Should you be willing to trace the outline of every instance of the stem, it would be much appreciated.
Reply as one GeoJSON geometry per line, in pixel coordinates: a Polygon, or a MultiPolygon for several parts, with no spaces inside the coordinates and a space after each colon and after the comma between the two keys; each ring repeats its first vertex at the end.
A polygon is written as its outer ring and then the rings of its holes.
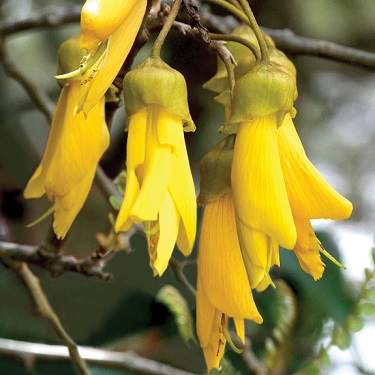
{"type": "Polygon", "coordinates": [[[12,261],[9,265],[12,270],[18,275],[26,287],[35,304],[37,311],[41,316],[50,321],[51,324],[60,338],[67,345],[71,359],[77,370],[80,375],[90,375],[90,372],[87,367],[85,360],[81,358],[76,344],[65,330],[57,316],[50,305],[47,298],[42,289],[39,280],[32,272],[25,262],[12,261]]]}
{"type": "Polygon", "coordinates": [[[196,291],[195,289],[190,283],[187,279],[183,272],[184,263],[176,261],[175,259],[171,258],[170,258],[169,262],[169,266],[170,266],[177,280],[184,286],[185,286],[188,291],[194,296],[196,295],[196,291]]]}
{"type": "MultiPolygon", "coordinates": [[[[120,374],[165,375],[197,375],[194,373],[188,372],[157,361],[142,357],[133,351],[114,351],[80,346],[80,352],[82,356],[89,363],[103,368],[103,373],[111,373],[115,370],[120,374]]],[[[35,363],[32,361],[42,361],[67,362],[69,358],[66,348],[60,345],[51,345],[13,340],[0,338],[0,356],[20,360],[26,364],[35,363]]],[[[35,374],[31,371],[26,373],[35,374]]]]}
{"type": "Polygon", "coordinates": [[[53,115],[54,109],[54,104],[42,88],[33,82],[30,78],[15,62],[9,55],[5,45],[5,41],[1,36],[0,41],[0,59],[5,71],[7,75],[15,80],[22,86],[36,106],[44,116],[48,123],[51,123],[53,115]]]}
{"type": "Polygon", "coordinates": [[[206,1],[213,4],[217,5],[227,10],[231,13],[241,21],[246,23],[249,24],[249,20],[242,10],[242,9],[243,8],[239,9],[234,5],[224,0],[204,0],[206,1]]]}
{"type": "Polygon", "coordinates": [[[239,0],[248,19],[249,23],[253,30],[258,41],[260,47],[261,57],[261,61],[265,63],[269,62],[270,58],[269,60],[268,48],[264,38],[261,30],[258,24],[247,0],[239,0]]]}
{"type": "Polygon", "coordinates": [[[242,9],[242,7],[238,0],[228,0],[230,3],[240,10],[242,9]]]}
{"type": "Polygon", "coordinates": [[[160,53],[161,49],[170,30],[176,18],[181,7],[182,1],[183,0],[174,0],[174,2],[171,8],[170,13],[164,24],[164,25],[157,38],[153,46],[151,51],[150,56],[153,59],[160,59],[160,53]]]}
{"type": "Polygon", "coordinates": [[[231,41],[243,44],[245,46],[251,50],[257,60],[261,60],[261,55],[259,50],[257,46],[252,43],[244,38],[232,35],[220,34],[208,33],[211,38],[211,39],[216,40],[231,41]]]}

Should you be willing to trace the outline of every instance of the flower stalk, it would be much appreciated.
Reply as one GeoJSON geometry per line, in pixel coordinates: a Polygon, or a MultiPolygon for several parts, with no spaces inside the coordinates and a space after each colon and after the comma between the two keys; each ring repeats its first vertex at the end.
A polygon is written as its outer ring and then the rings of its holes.
{"type": "Polygon", "coordinates": [[[239,0],[246,15],[248,19],[249,23],[253,30],[259,43],[261,55],[261,59],[263,63],[268,63],[270,59],[269,58],[268,48],[266,42],[264,38],[261,30],[249,5],[247,1],[248,0],[239,0]]]}
{"type": "Polygon", "coordinates": [[[181,7],[182,1],[183,0],[175,0],[171,8],[171,10],[164,25],[157,38],[156,39],[151,51],[150,56],[151,59],[160,59],[160,55],[161,49],[170,30],[178,14],[181,7]]]}

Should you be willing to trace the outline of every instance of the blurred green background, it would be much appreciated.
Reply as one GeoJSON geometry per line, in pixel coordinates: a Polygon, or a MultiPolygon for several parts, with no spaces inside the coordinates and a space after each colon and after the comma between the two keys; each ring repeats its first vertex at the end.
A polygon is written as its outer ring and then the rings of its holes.
{"type": "MultiPolygon", "coordinates": [[[[353,311],[355,300],[359,292],[364,267],[372,267],[370,260],[375,212],[375,148],[375,79],[372,72],[338,63],[313,57],[290,57],[297,67],[299,97],[296,103],[297,115],[295,122],[308,156],[335,188],[352,201],[355,208],[351,219],[344,223],[319,223],[319,238],[331,253],[344,261],[348,270],[342,271],[326,260],[327,267],[322,280],[315,282],[301,270],[292,252],[281,250],[281,268],[274,271],[274,278],[284,280],[289,287],[282,287],[254,296],[266,322],[261,326],[248,323],[254,353],[267,357],[267,337],[275,339],[273,330],[291,311],[284,299],[290,294],[297,313],[291,321],[287,336],[277,354],[280,368],[273,373],[294,374],[317,353],[317,345],[333,323],[343,323],[353,311]]],[[[51,303],[67,330],[79,344],[123,350],[135,350],[140,354],[195,373],[204,373],[204,362],[200,349],[194,344],[187,345],[179,335],[173,316],[166,306],[154,299],[161,286],[171,283],[176,286],[187,300],[194,314],[194,301],[189,292],[178,284],[169,269],[162,278],[153,278],[143,236],[134,235],[131,243],[133,251],[115,254],[107,268],[113,275],[113,280],[105,282],[69,273],[55,279],[39,268],[32,268],[39,277],[51,303]]],[[[0,175],[1,233],[7,233],[14,242],[39,245],[51,223],[47,220],[29,230],[25,226],[50,207],[47,199],[25,201],[22,197],[22,190],[39,162],[48,136],[49,125],[19,84],[6,76],[0,63],[0,175]]],[[[375,2],[367,0],[287,0],[255,0],[250,2],[261,26],[273,28],[289,28],[299,35],[322,39],[370,51],[375,51],[375,2]]],[[[220,137],[216,130],[223,123],[224,114],[221,106],[213,101],[214,94],[200,87],[216,72],[216,57],[197,43],[172,32],[162,53],[169,63],[184,74],[188,83],[190,107],[198,131],[185,134],[196,186],[199,186],[199,160],[220,137]]],[[[56,102],[60,90],[54,79],[57,49],[61,42],[80,31],[78,23],[57,28],[22,32],[6,38],[6,45],[10,56],[19,67],[56,102]]],[[[0,265],[0,337],[31,342],[60,343],[50,326],[34,312],[31,301],[18,280],[8,269],[0,265]]],[[[109,231],[110,225],[107,216],[110,205],[95,186],[73,227],[65,246],[65,251],[79,257],[89,254],[97,247],[94,233],[109,231]]],[[[118,173],[124,162],[126,135],[123,131],[124,113],[121,107],[116,114],[111,128],[112,146],[103,159],[102,166],[112,178],[118,173]]],[[[375,362],[371,363],[360,349],[343,357],[332,351],[333,364],[319,371],[328,374],[375,374],[375,362]]],[[[57,0],[1,0],[0,5],[0,21],[20,18],[51,5],[72,5],[80,2],[57,0]]],[[[8,358],[0,359],[0,374],[74,374],[70,365],[38,361],[30,371],[19,362],[8,358]]],[[[241,358],[228,351],[228,360],[239,373],[248,373],[241,358]]],[[[188,279],[195,285],[195,266],[186,267],[188,279]]],[[[92,374],[112,374],[107,368],[93,367],[92,374]]],[[[142,61],[150,47],[149,43],[141,51],[136,61],[142,61]]],[[[373,321],[366,319],[367,326],[373,329],[373,321]]],[[[126,374],[115,370],[113,374],[126,374]]],[[[224,14],[216,8],[217,15],[224,14]]]]}

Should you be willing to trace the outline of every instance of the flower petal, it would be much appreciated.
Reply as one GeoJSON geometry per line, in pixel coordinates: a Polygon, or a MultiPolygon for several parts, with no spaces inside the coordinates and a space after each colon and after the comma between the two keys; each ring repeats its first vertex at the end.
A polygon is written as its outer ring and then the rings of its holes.
{"type": "Polygon", "coordinates": [[[219,199],[210,202],[206,204],[203,218],[199,244],[198,268],[203,288],[209,292],[208,297],[212,305],[230,317],[241,319],[251,319],[258,323],[262,323],[262,318],[259,313],[254,302],[248,278],[241,254],[237,234],[232,194],[229,194],[219,199]]]}
{"type": "Polygon", "coordinates": [[[200,343],[202,348],[207,346],[209,342],[211,333],[212,323],[214,319],[215,315],[216,308],[210,303],[205,291],[202,285],[199,275],[199,265],[198,268],[197,290],[196,295],[196,304],[197,312],[196,310],[197,320],[197,332],[199,337],[200,343]]]}
{"type": "Polygon", "coordinates": [[[124,198],[119,212],[116,220],[115,227],[115,232],[121,231],[125,231],[129,230],[133,223],[132,219],[130,217],[130,211],[134,204],[138,196],[140,190],[140,186],[137,178],[133,170],[127,171],[126,180],[126,188],[124,198]]]}
{"type": "Polygon", "coordinates": [[[242,223],[240,219],[237,219],[237,226],[239,241],[245,266],[251,287],[264,290],[268,285],[273,284],[272,280],[269,275],[270,268],[274,265],[279,265],[278,250],[278,243],[270,238],[270,237],[263,233],[247,227],[242,223]]]}
{"type": "Polygon", "coordinates": [[[244,320],[242,319],[234,319],[234,322],[236,330],[237,335],[240,339],[243,344],[245,343],[245,329],[244,320]]]}
{"type": "Polygon", "coordinates": [[[174,248],[177,236],[180,218],[172,199],[168,193],[160,209],[159,217],[160,235],[159,240],[157,244],[156,251],[156,257],[152,262],[152,266],[155,271],[157,275],[162,275],[167,267],[174,248]]]}
{"type": "Polygon", "coordinates": [[[87,115],[93,107],[104,95],[107,90],[114,80],[125,60],[134,42],[144,16],[147,0],[138,0],[131,10],[126,19],[111,36],[106,59],[105,64],[96,74],[94,79],[90,82],[90,84],[86,89],[86,85],[82,85],[82,90],[79,101],[77,101],[77,112],[83,111],[87,115]]]}
{"type": "Polygon", "coordinates": [[[109,1],[105,0],[87,0],[83,6],[81,13],[81,49],[91,49],[93,45],[101,41],[106,41],[111,34],[123,23],[126,22],[126,19],[133,8],[137,6],[138,0],[113,0],[109,1]]]}
{"type": "Polygon", "coordinates": [[[223,333],[222,320],[222,313],[211,305],[198,276],[198,282],[196,298],[196,308],[197,332],[204,355],[207,367],[209,371],[213,368],[219,368],[220,362],[224,354],[226,340],[223,333]]]}
{"type": "Polygon", "coordinates": [[[182,121],[178,116],[172,115],[161,108],[158,126],[158,139],[161,144],[167,144],[172,146],[171,175],[168,186],[168,190],[175,204],[177,209],[181,216],[181,222],[177,242],[178,247],[186,256],[191,253],[194,243],[196,231],[196,197],[193,179],[190,168],[183,132],[182,121]]]}
{"type": "Polygon", "coordinates": [[[300,265],[303,270],[314,278],[315,281],[321,278],[324,271],[325,266],[321,259],[320,252],[320,246],[313,229],[309,220],[304,218],[295,218],[295,222],[298,234],[297,241],[294,251],[298,259],[300,265]]]}
{"type": "Polygon", "coordinates": [[[158,219],[158,213],[167,193],[167,187],[170,179],[172,156],[172,148],[168,145],[162,145],[158,142],[157,133],[157,125],[159,120],[160,110],[156,107],[151,106],[147,108],[147,118],[145,146],[145,155],[144,164],[136,168],[136,172],[141,188],[138,197],[133,206],[130,213],[132,220],[136,223],[146,221],[154,221],[158,219]]]}
{"type": "Polygon", "coordinates": [[[96,165],[91,168],[91,169],[81,181],[76,185],[73,188],[69,193],[63,196],[55,196],[55,201],[54,205],[55,209],[53,227],[58,239],[63,239],[66,235],[78,213],[81,209],[89,193],[96,170],[96,165]]]}
{"type": "Polygon", "coordinates": [[[130,118],[127,145],[127,157],[126,164],[127,168],[125,194],[116,222],[115,227],[115,231],[126,231],[131,227],[132,223],[130,216],[130,211],[134,204],[138,196],[140,189],[140,184],[136,175],[136,169],[145,162],[145,143],[146,135],[147,113],[145,108],[135,114],[130,118]]]}
{"type": "Polygon", "coordinates": [[[236,212],[243,223],[250,228],[263,232],[278,242],[281,246],[292,249],[296,241],[296,232],[283,178],[279,157],[277,133],[277,116],[273,114],[268,116],[259,118],[249,122],[245,122],[240,124],[235,144],[231,178],[236,212]]]}
{"type": "Polygon", "coordinates": [[[30,179],[25,189],[24,194],[25,198],[38,198],[45,194],[45,187],[44,185],[47,171],[54,157],[55,151],[56,150],[63,131],[65,114],[69,95],[69,90],[67,86],[64,86],[60,94],[52,120],[51,127],[45,151],[39,165],[33,175],[30,179]]]}
{"type": "Polygon", "coordinates": [[[347,218],[351,215],[352,209],[352,204],[329,185],[328,183],[320,174],[309,160],[306,155],[297,133],[290,115],[286,115],[283,123],[278,132],[281,163],[289,199],[292,209],[294,215],[311,219],[320,218],[338,220],[347,218]]]}
{"type": "Polygon", "coordinates": [[[79,94],[79,82],[72,82],[69,86],[63,89],[64,100],[65,106],[62,120],[56,117],[60,112],[55,115],[56,120],[62,128],[58,141],[54,143],[55,148],[45,178],[45,186],[47,194],[50,198],[56,195],[63,196],[69,193],[75,185],[79,183],[99,160],[103,153],[109,145],[109,134],[104,117],[104,98],[95,106],[89,116],[85,119],[83,114],[73,115],[73,109],[79,94]]]}

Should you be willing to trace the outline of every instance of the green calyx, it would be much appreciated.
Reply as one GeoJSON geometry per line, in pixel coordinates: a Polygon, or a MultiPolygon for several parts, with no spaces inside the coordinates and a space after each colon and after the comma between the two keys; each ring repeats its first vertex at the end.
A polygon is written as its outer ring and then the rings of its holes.
{"type": "Polygon", "coordinates": [[[156,105],[162,107],[171,113],[178,115],[183,120],[184,131],[195,131],[195,126],[191,117],[188,106],[186,82],[182,74],[172,68],[159,58],[148,58],[140,66],[126,74],[123,84],[123,88],[125,100],[125,108],[128,120],[134,113],[147,106],[156,105]]]}
{"type": "Polygon", "coordinates": [[[235,139],[236,135],[228,135],[227,137],[216,144],[212,148],[202,159],[200,165],[200,192],[197,200],[199,204],[205,204],[210,201],[218,199],[223,196],[232,192],[231,183],[231,169],[235,139]]]}
{"type": "MultiPolygon", "coordinates": [[[[75,70],[80,66],[80,63],[84,55],[84,50],[81,50],[79,44],[79,37],[77,34],[61,44],[58,50],[57,55],[58,63],[57,72],[57,76],[66,74],[75,70]]],[[[79,74],[77,77],[73,77],[62,79],[57,79],[58,84],[62,87],[62,86],[66,85],[75,80],[80,80],[81,76],[79,74]]]]}
{"type": "Polygon", "coordinates": [[[257,65],[244,76],[236,82],[234,89],[231,111],[231,115],[223,131],[225,133],[232,133],[231,127],[235,127],[239,123],[268,115],[277,112],[281,122],[285,114],[291,111],[293,107],[296,90],[296,83],[295,76],[288,74],[286,69],[282,68],[273,62],[265,64],[261,63],[257,65]]]}
{"type": "MultiPolygon", "coordinates": [[[[255,57],[247,47],[240,43],[234,41],[230,41],[225,45],[234,58],[237,64],[234,70],[236,81],[240,78],[252,68],[253,68],[256,62],[255,57]]],[[[208,81],[203,86],[203,87],[212,91],[220,93],[229,89],[229,84],[227,72],[225,65],[222,60],[218,56],[218,66],[217,73],[208,81]]],[[[248,24],[242,24],[229,35],[236,37],[240,37],[252,43],[259,48],[258,42],[254,32],[248,24]]],[[[267,35],[263,33],[266,43],[270,48],[275,47],[273,40],[267,35]]]]}

